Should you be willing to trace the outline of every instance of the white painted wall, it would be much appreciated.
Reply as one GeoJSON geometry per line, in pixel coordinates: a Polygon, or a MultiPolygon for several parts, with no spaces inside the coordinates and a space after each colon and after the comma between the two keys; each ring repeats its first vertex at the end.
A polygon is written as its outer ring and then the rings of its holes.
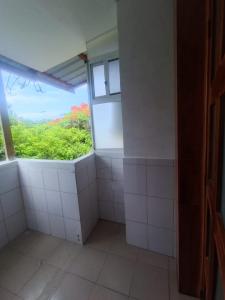
{"type": "Polygon", "coordinates": [[[77,55],[86,50],[86,41],[94,38],[105,32],[110,30],[116,26],[116,4],[114,0],[65,0],[61,1],[49,0],[22,0],[18,1],[12,0],[0,0],[0,54],[8,57],[40,71],[44,71],[77,55]]]}
{"type": "Polygon", "coordinates": [[[141,3],[137,0],[120,0],[118,3],[118,23],[121,69],[122,97],[124,140],[124,152],[125,156],[139,156],[152,158],[171,159],[175,158],[175,63],[174,4],[174,0],[142,0],[141,3]]]}
{"type": "Polygon", "coordinates": [[[87,42],[87,45],[86,45],[88,53],[88,57],[90,60],[100,56],[108,54],[113,52],[118,51],[119,46],[118,43],[118,33],[117,28],[114,29],[109,31],[99,36],[98,37],[87,42]]]}

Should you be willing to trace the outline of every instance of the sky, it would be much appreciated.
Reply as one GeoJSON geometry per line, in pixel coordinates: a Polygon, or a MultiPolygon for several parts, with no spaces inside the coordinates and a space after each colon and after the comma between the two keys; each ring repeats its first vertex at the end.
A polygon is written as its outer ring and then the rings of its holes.
{"type": "Polygon", "coordinates": [[[83,85],[76,89],[75,94],[60,89],[43,83],[38,83],[30,82],[26,79],[4,71],[2,71],[2,76],[5,89],[6,99],[11,111],[19,117],[27,120],[37,122],[45,120],[53,120],[63,116],[70,111],[70,108],[75,105],[79,105],[82,103],[88,103],[88,93],[87,84],[83,85]],[[25,87],[21,89],[21,84],[23,84],[26,83],[25,87]],[[41,88],[41,92],[36,90],[41,88]]]}

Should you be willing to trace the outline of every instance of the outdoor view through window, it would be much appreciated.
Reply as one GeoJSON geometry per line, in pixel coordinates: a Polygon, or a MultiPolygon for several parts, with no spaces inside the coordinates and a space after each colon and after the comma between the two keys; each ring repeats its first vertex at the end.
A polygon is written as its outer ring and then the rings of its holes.
{"type": "MultiPolygon", "coordinates": [[[[40,82],[35,82],[7,72],[3,71],[2,75],[8,108],[11,129],[16,156],[22,158],[50,159],[57,160],[71,160],[88,153],[92,147],[92,142],[90,126],[90,112],[88,102],[88,94],[87,85],[83,85],[76,89],[75,93],[71,93],[40,82]]],[[[0,160],[4,155],[2,149],[1,128],[0,131],[0,160]]]]}

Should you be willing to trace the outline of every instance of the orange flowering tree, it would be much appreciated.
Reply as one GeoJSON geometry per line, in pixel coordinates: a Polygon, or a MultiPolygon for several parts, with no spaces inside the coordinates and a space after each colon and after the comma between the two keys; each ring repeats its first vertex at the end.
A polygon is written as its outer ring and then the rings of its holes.
{"type": "Polygon", "coordinates": [[[49,122],[49,125],[60,125],[64,127],[69,128],[76,127],[76,128],[89,130],[90,128],[90,109],[88,104],[83,103],[79,106],[73,106],[71,107],[71,111],[63,117],[62,118],[58,118],[54,120],[49,122]]]}

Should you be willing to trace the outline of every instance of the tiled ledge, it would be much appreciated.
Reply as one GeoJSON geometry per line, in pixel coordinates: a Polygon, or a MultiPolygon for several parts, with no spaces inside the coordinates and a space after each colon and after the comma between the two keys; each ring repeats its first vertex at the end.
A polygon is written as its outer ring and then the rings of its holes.
{"type": "Polygon", "coordinates": [[[74,169],[74,167],[82,161],[89,157],[90,157],[95,153],[93,152],[88,153],[90,154],[85,155],[74,160],[52,160],[34,159],[21,159],[19,158],[14,161],[18,161],[20,165],[28,166],[35,165],[35,167],[46,168],[50,168],[69,169],[74,169]]]}
{"type": "Polygon", "coordinates": [[[14,161],[4,161],[0,162],[0,170],[4,169],[8,169],[8,168],[17,166],[18,164],[16,160],[12,160],[14,161]]]}

